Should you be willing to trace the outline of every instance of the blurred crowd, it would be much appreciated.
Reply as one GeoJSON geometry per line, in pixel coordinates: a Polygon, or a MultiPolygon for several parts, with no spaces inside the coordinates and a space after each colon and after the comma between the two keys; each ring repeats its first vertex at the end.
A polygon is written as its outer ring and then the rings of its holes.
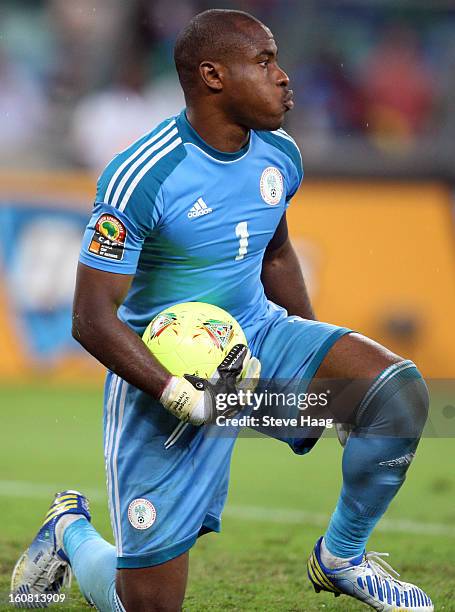
{"type": "Polygon", "coordinates": [[[440,168],[454,141],[451,106],[455,97],[455,9],[444,3],[377,0],[247,0],[235,2],[189,0],[2,0],[0,7],[0,167],[84,167],[98,172],[114,154],[166,117],[179,111],[185,105],[173,67],[172,51],[176,35],[194,14],[209,7],[239,8],[253,13],[271,27],[280,46],[280,62],[290,75],[297,103],[287,125],[301,144],[314,167],[329,172],[340,169],[340,150],[353,165],[368,158],[387,167],[404,159],[411,163],[416,156],[430,167],[438,155],[440,168]]]}

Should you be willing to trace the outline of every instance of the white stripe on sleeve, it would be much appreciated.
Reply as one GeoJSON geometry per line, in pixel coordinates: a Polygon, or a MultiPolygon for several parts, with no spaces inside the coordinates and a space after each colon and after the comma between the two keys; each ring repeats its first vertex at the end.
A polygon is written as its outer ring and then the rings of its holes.
{"type": "Polygon", "coordinates": [[[172,127],[177,123],[173,119],[170,123],[144,143],[125,160],[117,170],[111,179],[104,197],[104,201],[108,203],[109,198],[115,183],[122,172],[137,156],[141,154],[143,150],[151,144],[155,142],[159,139],[172,127]]]}
{"type": "Polygon", "coordinates": [[[136,187],[141,180],[148,171],[161,159],[180,144],[182,143],[182,139],[179,137],[170,143],[166,148],[162,150],[153,157],[141,170],[135,177],[128,188],[118,208],[119,211],[123,212],[127,205],[130,198],[136,187]]]}

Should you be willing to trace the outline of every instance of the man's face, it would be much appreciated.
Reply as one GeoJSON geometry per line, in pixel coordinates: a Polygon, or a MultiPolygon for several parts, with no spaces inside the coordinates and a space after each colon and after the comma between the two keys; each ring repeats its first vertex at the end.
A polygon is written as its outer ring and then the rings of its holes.
{"type": "Polygon", "coordinates": [[[293,109],[292,92],[289,88],[289,79],[287,75],[279,66],[277,62],[277,47],[272,34],[269,29],[256,23],[252,23],[245,35],[245,42],[225,63],[225,77],[223,83],[223,89],[225,108],[238,123],[250,129],[263,130],[275,130],[281,127],[286,111],[293,109]]]}

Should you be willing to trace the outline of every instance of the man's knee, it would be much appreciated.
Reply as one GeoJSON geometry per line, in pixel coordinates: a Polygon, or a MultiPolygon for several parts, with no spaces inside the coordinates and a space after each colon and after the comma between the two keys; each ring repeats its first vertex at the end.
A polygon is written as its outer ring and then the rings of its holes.
{"type": "Polygon", "coordinates": [[[386,368],[375,380],[360,403],[356,412],[356,430],[363,433],[370,433],[374,435],[386,435],[410,438],[419,438],[422,432],[428,416],[429,406],[429,396],[427,387],[421,374],[414,363],[409,360],[403,360],[386,368]]]}

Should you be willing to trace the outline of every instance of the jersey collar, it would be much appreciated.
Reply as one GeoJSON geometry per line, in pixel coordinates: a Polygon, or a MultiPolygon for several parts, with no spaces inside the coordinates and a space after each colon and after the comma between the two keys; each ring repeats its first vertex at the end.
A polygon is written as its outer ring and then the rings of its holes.
{"type": "Polygon", "coordinates": [[[180,136],[184,142],[188,142],[192,143],[201,149],[210,156],[220,161],[226,162],[238,160],[245,155],[249,150],[251,139],[251,132],[249,142],[237,152],[223,152],[208,145],[199,135],[189,122],[186,115],[186,110],[184,109],[177,118],[177,124],[180,136]]]}

